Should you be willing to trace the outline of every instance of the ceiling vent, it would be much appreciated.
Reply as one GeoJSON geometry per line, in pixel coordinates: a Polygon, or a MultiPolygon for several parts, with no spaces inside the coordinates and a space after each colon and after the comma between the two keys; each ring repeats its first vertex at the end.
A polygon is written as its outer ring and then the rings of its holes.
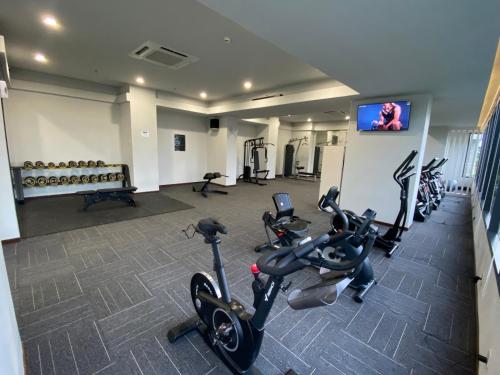
{"type": "Polygon", "coordinates": [[[278,94],[267,94],[263,96],[250,99],[253,101],[256,101],[261,100],[284,96],[284,94],[280,93],[278,94]]]}
{"type": "Polygon", "coordinates": [[[174,50],[151,41],[148,41],[134,50],[129,56],[140,60],[144,60],[154,64],[167,67],[171,69],[176,70],[186,66],[199,60],[198,58],[179,51],[174,50]]]}

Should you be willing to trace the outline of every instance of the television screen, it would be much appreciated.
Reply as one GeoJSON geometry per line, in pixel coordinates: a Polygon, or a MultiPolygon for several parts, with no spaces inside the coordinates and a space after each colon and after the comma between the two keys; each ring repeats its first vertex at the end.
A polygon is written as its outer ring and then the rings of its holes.
{"type": "Polygon", "coordinates": [[[358,105],[357,122],[357,131],[395,131],[408,130],[409,126],[410,113],[411,103],[408,101],[398,101],[394,102],[358,105]]]}

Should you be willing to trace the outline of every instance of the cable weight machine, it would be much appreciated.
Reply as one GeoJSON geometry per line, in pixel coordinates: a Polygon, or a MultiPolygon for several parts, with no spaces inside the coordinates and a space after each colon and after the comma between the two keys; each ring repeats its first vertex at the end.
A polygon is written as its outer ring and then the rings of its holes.
{"type": "Polygon", "coordinates": [[[260,158],[259,149],[264,151],[265,162],[267,162],[267,145],[276,146],[273,144],[264,142],[264,137],[258,137],[260,138],[251,139],[244,141],[244,160],[243,173],[237,178],[249,183],[254,183],[258,185],[267,185],[258,180],[266,180],[270,171],[267,169],[261,169],[260,164],[260,158]],[[264,177],[259,177],[260,175],[264,175],[264,177]]]}

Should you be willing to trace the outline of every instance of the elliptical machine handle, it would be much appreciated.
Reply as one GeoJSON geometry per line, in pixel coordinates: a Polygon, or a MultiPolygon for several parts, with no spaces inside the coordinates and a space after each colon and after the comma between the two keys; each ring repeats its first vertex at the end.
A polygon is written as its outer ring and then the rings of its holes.
{"type": "Polygon", "coordinates": [[[347,231],[349,227],[349,221],[344,211],[339,207],[335,201],[337,199],[339,192],[337,187],[333,186],[329,190],[327,194],[321,197],[318,203],[318,208],[325,212],[330,212],[325,209],[328,207],[332,208],[335,213],[340,217],[342,224],[342,231],[347,231]]]}

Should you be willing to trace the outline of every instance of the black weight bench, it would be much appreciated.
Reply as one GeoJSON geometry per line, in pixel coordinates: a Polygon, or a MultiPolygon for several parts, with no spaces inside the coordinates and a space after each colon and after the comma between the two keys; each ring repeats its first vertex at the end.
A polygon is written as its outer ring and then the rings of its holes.
{"type": "Polygon", "coordinates": [[[84,199],[84,206],[83,210],[85,211],[92,205],[101,202],[109,200],[116,201],[121,201],[125,202],[130,206],[135,206],[135,202],[131,194],[137,190],[137,188],[132,186],[131,187],[113,188],[101,189],[95,190],[79,191],[75,193],[78,195],[83,195],[84,199]]]}
{"type": "Polygon", "coordinates": [[[194,185],[192,187],[193,192],[199,192],[206,198],[208,197],[206,193],[214,193],[226,195],[228,194],[228,192],[214,189],[210,189],[209,184],[210,184],[212,180],[222,177],[229,177],[225,175],[222,175],[218,172],[214,172],[210,173],[206,173],[202,179],[206,180],[200,189],[198,191],[194,185]]]}

